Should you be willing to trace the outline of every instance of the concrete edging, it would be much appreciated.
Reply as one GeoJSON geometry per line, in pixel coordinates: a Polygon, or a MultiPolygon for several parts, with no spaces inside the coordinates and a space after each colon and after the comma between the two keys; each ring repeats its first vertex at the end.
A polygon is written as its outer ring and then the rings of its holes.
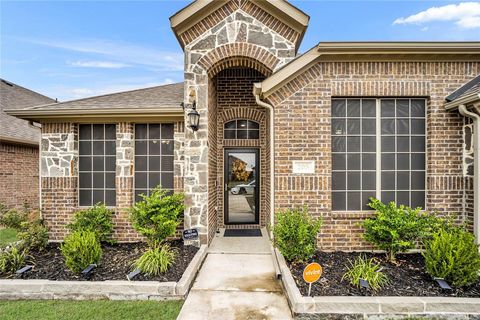
{"type": "Polygon", "coordinates": [[[97,281],[64,281],[42,280],[34,279],[30,280],[16,279],[0,279],[0,300],[37,299],[47,300],[52,299],[95,300],[103,299],[114,300],[152,300],[183,299],[189,291],[195,277],[207,253],[207,245],[202,245],[188,266],[180,280],[176,282],[136,281],[117,280],[97,281]]]}
{"type": "Polygon", "coordinates": [[[282,254],[275,248],[275,254],[276,254],[282,276],[282,283],[286,293],[287,299],[294,314],[345,314],[382,315],[439,315],[444,314],[471,315],[480,315],[480,298],[430,297],[377,297],[355,296],[322,296],[308,297],[302,296],[297,286],[282,254]]]}

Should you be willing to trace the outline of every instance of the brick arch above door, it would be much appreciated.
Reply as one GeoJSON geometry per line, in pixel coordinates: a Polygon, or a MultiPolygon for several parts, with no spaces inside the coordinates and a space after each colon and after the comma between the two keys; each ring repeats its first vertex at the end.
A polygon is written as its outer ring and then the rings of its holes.
{"type": "Polygon", "coordinates": [[[208,74],[211,79],[213,77],[223,70],[231,68],[249,68],[258,71],[266,77],[270,76],[273,72],[271,69],[259,61],[249,57],[239,56],[235,56],[233,57],[229,57],[221,60],[216,63],[209,69],[208,74]]]}
{"type": "Polygon", "coordinates": [[[198,60],[197,65],[204,70],[211,76],[228,67],[251,67],[263,73],[267,76],[272,73],[272,72],[280,62],[280,59],[262,47],[254,44],[246,43],[230,43],[215,48],[198,60]],[[268,70],[268,74],[264,73],[268,70]]]}
{"type": "Polygon", "coordinates": [[[251,120],[259,123],[260,126],[265,125],[265,113],[257,109],[248,108],[234,108],[222,111],[219,115],[219,121],[223,124],[232,120],[243,119],[247,120],[251,120]]]}

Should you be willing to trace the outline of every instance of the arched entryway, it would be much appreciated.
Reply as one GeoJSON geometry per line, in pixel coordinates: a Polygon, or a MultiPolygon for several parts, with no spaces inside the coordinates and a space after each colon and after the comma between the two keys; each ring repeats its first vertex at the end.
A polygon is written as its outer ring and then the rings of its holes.
{"type": "Polygon", "coordinates": [[[212,66],[209,72],[209,112],[208,116],[209,134],[209,159],[208,163],[209,179],[209,191],[208,195],[209,211],[209,227],[222,228],[254,228],[265,227],[269,220],[269,200],[270,168],[268,111],[256,104],[253,92],[253,84],[264,80],[272,72],[269,68],[255,60],[245,57],[226,59],[212,66]]]}

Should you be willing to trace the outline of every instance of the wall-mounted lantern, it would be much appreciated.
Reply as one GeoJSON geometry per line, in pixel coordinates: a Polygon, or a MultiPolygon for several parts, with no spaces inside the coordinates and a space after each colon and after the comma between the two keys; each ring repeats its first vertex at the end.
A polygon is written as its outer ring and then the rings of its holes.
{"type": "Polygon", "coordinates": [[[196,101],[194,101],[192,105],[192,109],[188,114],[188,127],[192,129],[193,131],[197,131],[199,127],[200,115],[197,111],[196,108],[196,101]]]}

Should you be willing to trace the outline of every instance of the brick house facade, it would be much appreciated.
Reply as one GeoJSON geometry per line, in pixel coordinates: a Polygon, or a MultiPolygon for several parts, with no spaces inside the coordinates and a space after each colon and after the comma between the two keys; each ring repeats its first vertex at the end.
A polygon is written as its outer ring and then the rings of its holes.
{"type": "Polygon", "coordinates": [[[115,192],[115,201],[109,200],[115,209],[116,238],[121,241],[135,241],[140,239],[130,227],[126,211],[135,201],[135,190],[150,187],[153,180],[185,193],[184,228],[198,228],[201,243],[209,243],[219,228],[258,228],[273,224],[277,210],[307,205],[311,215],[325,219],[317,244],[324,250],[361,250],[369,247],[361,240],[358,222],[372,214],[365,207],[365,196],[372,195],[420,205],[426,210],[443,215],[454,215],[457,221],[474,224],[473,179],[467,167],[471,162],[471,148],[465,147],[472,125],[457,112],[445,110],[445,97],[480,73],[480,43],[321,43],[302,55],[297,55],[299,45],[307,28],[309,17],[285,1],[255,0],[213,1],[196,1],[170,18],[172,28],[185,53],[185,79],[183,83],[78,100],[10,113],[20,117],[42,123],[42,209],[54,240],[61,240],[65,235],[65,225],[80,206],[82,194],[108,198],[108,193],[115,192]],[[85,169],[84,160],[90,156],[93,162],[101,154],[107,159],[113,156],[104,150],[115,140],[115,184],[106,186],[114,171],[85,169]],[[91,124],[105,134],[96,138],[79,138],[78,130],[91,124]],[[194,107],[200,116],[199,128],[190,128],[189,115],[194,107]],[[353,142],[347,150],[336,142],[350,139],[362,141],[357,148],[353,142]],[[116,136],[107,142],[107,127],[103,124],[115,125],[116,136]],[[93,154],[83,151],[81,145],[93,145],[93,154]],[[393,187],[383,188],[388,182],[388,176],[394,177],[393,187]],[[345,112],[340,117],[336,106],[343,104],[345,112]],[[95,155],[95,144],[106,146],[99,153],[95,155]],[[366,150],[368,139],[375,142],[371,150],[366,150]],[[148,128],[148,138],[142,138],[142,128],[148,128]],[[153,170],[157,157],[161,163],[159,170],[153,170]],[[163,150],[173,137],[174,147],[163,150]],[[92,180],[81,186],[85,176],[92,180]],[[393,168],[386,166],[392,156],[393,168]],[[163,137],[163,129],[173,134],[163,137]],[[341,177],[346,177],[346,185],[342,186],[341,177]],[[372,163],[356,159],[375,159],[372,163]],[[388,116],[389,104],[394,112],[388,116]],[[95,178],[100,175],[103,186],[95,178]],[[159,141],[163,148],[154,147],[159,141]]]}
{"type": "Polygon", "coordinates": [[[27,121],[21,120],[8,115],[3,111],[6,109],[20,109],[40,104],[45,104],[54,102],[54,100],[35,92],[17,85],[8,81],[1,79],[0,84],[0,196],[0,202],[9,208],[15,207],[19,208],[25,205],[31,208],[39,208],[39,168],[38,163],[39,155],[38,148],[39,150],[40,129],[30,125],[27,121]]]}

